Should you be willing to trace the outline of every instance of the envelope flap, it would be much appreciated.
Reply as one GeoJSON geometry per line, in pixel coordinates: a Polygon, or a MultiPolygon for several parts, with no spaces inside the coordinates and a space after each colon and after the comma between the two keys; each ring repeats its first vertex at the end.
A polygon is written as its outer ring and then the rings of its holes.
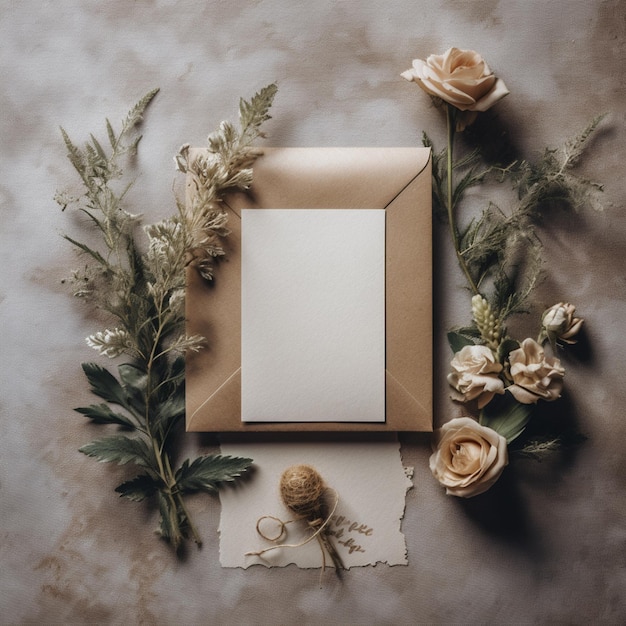
{"type": "Polygon", "coordinates": [[[263,181],[261,185],[253,185],[249,193],[234,195],[229,201],[230,207],[236,212],[252,205],[267,208],[303,208],[360,209],[385,208],[427,165],[429,157],[428,150],[416,148],[266,148],[254,167],[254,180],[263,181]]]}

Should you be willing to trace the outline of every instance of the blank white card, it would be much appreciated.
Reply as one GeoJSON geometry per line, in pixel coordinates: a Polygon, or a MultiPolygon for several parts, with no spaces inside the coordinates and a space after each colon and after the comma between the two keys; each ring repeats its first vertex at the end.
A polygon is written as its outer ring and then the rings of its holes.
{"type": "Polygon", "coordinates": [[[242,422],[385,422],[385,210],[269,209],[243,209],[242,214],[242,323],[242,422]]]}

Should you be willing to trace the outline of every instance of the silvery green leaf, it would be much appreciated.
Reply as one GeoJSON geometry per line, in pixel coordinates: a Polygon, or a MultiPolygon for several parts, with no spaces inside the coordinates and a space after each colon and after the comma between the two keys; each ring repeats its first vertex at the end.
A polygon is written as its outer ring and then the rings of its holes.
{"type": "MultiPolygon", "coordinates": [[[[85,244],[81,243],[67,235],[62,236],[68,241],[81,250],[87,254],[93,257],[98,263],[104,267],[108,265],[106,261],[98,251],[94,250],[85,244]]],[[[88,214],[90,218],[97,222],[96,218],[84,209],[84,212],[88,214]]]]}
{"type": "Polygon", "coordinates": [[[454,331],[448,331],[447,336],[448,342],[453,353],[459,352],[463,347],[476,344],[474,338],[465,333],[454,331]]]}
{"type": "Polygon", "coordinates": [[[502,341],[498,347],[497,355],[500,362],[503,362],[510,353],[520,347],[519,342],[510,338],[507,338],[502,341]]]}
{"type": "Polygon", "coordinates": [[[272,83],[268,85],[255,94],[249,102],[240,98],[240,122],[241,126],[245,131],[249,129],[258,129],[262,123],[270,119],[269,111],[272,105],[275,96],[277,92],[277,85],[272,83]]]}
{"type": "Polygon", "coordinates": [[[160,89],[156,88],[149,92],[138,101],[129,112],[123,123],[123,129],[120,134],[123,134],[127,132],[139,123],[142,119],[143,114],[145,110],[154,97],[156,96],[160,89]]]}

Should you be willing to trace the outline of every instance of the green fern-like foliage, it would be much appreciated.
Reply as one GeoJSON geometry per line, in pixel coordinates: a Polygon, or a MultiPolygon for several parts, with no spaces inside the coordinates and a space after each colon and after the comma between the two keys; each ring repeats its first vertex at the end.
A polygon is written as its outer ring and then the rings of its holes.
{"type": "Polygon", "coordinates": [[[220,240],[229,234],[227,225],[228,217],[222,205],[223,196],[230,190],[247,190],[252,182],[252,165],[261,152],[252,145],[258,138],[263,137],[262,124],[270,119],[269,111],[277,91],[276,84],[270,84],[254,95],[249,101],[241,99],[239,107],[239,127],[228,121],[222,122],[217,130],[208,136],[208,152],[192,156],[188,143],[182,146],[176,158],[178,169],[187,174],[189,184],[194,187],[189,203],[179,202],[179,210],[188,240],[186,247],[187,252],[186,263],[196,268],[206,280],[212,280],[215,268],[215,261],[225,254],[220,240]]]}
{"type": "MultiPolygon", "coordinates": [[[[517,160],[502,164],[490,162],[484,157],[479,146],[458,157],[453,163],[452,212],[456,212],[465,199],[468,190],[486,181],[505,184],[512,190],[510,205],[504,209],[491,202],[478,215],[462,225],[454,224],[449,226],[456,230],[457,254],[470,282],[470,287],[487,298],[501,325],[512,315],[528,310],[531,295],[540,280],[542,272],[541,243],[535,232],[538,222],[556,208],[567,210],[578,210],[582,207],[601,208],[597,193],[602,190],[602,186],[576,174],[574,170],[604,116],[593,118],[589,125],[558,149],[546,149],[537,161],[517,160]]],[[[433,205],[435,214],[448,221],[447,202],[447,149],[438,152],[433,149],[433,205]]],[[[452,334],[455,345],[484,342],[475,325],[455,330],[452,334]]],[[[422,142],[424,146],[434,148],[431,139],[424,133],[422,142]]],[[[501,341],[509,340],[504,332],[501,341]]]]}
{"type": "Polygon", "coordinates": [[[84,258],[84,266],[71,277],[77,295],[108,314],[111,326],[88,337],[86,342],[103,356],[128,358],[114,373],[94,362],[82,365],[92,391],[102,402],[75,409],[94,423],[109,429],[116,426],[119,431],[84,445],[81,452],[102,462],[136,465],[140,474],[115,488],[121,496],[134,501],[155,497],[161,514],[160,533],[177,549],[185,538],[202,541],[190,518],[183,496],[198,491],[213,493],[223,484],[234,480],[247,471],[252,459],[210,455],[184,461],[177,469],[173,460],[173,447],[185,412],[183,352],[202,348],[204,339],[185,335],[184,302],[185,271],[190,262],[196,265],[206,278],[213,276],[213,259],[224,253],[219,240],[228,234],[225,214],[221,207],[223,194],[233,188],[245,189],[252,180],[252,165],[258,153],[251,144],[262,135],[261,126],[268,118],[276,87],[271,84],[248,101],[240,102],[240,129],[225,121],[209,139],[212,158],[187,161],[188,147],[176,158],[182,170],[191,172],[200,191],[200,201],[188,208],[179,203],[177,215],[139,229],[139,216],[129,212],[124,201],[131,183],[124,180],[123,159],[135,153],[141,138],[136,129],[158,89],[148,93],[129,111],[117,133],[107,118],[106,123],[107,146],[93,136],[82,148],[73,142],[65,130],[61,129],[69,160],[82,182],[82,196],[75,198],[64,192],[56,197],[63,210],[70,206],[88,217],[93,230],[101,236],[96,246],[65,236],[84,258]]]}

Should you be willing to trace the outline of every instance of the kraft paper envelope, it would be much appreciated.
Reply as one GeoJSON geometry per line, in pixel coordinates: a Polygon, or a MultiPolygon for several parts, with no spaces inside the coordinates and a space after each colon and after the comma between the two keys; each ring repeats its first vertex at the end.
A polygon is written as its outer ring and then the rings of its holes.
{"type": "Polygon", "coordinates": [[[207,338],[207,347],[186,357],[186,402],[187,430],[208,432],[371,431],[432,431],[432,288],[431,171],[430,150],[425,148],[267,148],[254,164],[254,181],[248,193],[234,193],[225,200],[231,234],[223,241],[227,257],[219,262],[212,284],[204,281],[193,267],[188,269],[186,303],[187,333],[207,338]],[[264,422],[244,423],[241,419],[241,211],[245,208],[300,209],[386,209],[385,292],[385,422],[264,422]]]}

